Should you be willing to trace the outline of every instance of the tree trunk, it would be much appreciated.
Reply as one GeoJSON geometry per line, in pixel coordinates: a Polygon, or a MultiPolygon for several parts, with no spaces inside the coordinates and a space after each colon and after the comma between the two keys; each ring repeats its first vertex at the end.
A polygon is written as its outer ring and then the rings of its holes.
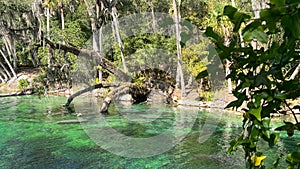
{"type": "Polygon", "coordinates": [[[263,9],[267,8],[269,0],[251,0],[252,9],[254,12],[254,19],[256,19],[260,18],[260,11],[263,9]]]}
{"type": "Polygon", "coordinates": [[[32,89],[25,89],[23,90],[11,93],[1,94],[0,93],[0,98],[3,97],[19,96],[26,95],[32,95],[34,93],[32,89]]]}
{"type": "MultiPolygon", "coordinates": [[[[225,67],[226,77],[230,74],[231,70],[230,72],[230,61],[226,59],[225,62],[225,67]]],[[[228,81],[228,92],[231,93],[232,93],[233,88],[232,87],[232,82],[231,78],[228,78],[227,83],[228,81]]]]}
{"type": "Polygon", "coordinates": [[[0,48],[0,52],[3,57],[5,61],[9,67],[14,77],[17,78],[17,76],[13,68],[5,55],[1,49],[0,48]]]}
{"type": "Polygon", "coordinates": [[[254,18],[257,19],[260,17],[259,11],[261,7],[260,8],[260,4],[258,0],[251,0],[252,9],[254,13],[254,18]]]}
{"type": "Polygon", "coordinates": [[[116,7],[112,7],[112,12],[111,14],[113,18],[113,23],[115,27],[116,38],[117,38],[118,43],[120,51],[122,61],[123,69],[126,73],[127,71],[127,69],[124,55],[123,50],[123,44],[119,30],[119,28],[120,30],[118,21],[117,16],[117,11],[116,7]]]}
{"type": "MultiPolygon", "coordinates": [[[[225,29],[227,28],[223,25],[221,25],[222,30],[225,35],[224,45],[227,46],[229,46],[230,42],[230,33],[228,29],[225,29]]],[[[231,70],[230,71],[230,66],[231,62],[227,59],[224,61],[225,73],[226,76],[230,74],[231,70]]],[[[232,82],[231,78],[228,78],[227,82],[228,84],[228,92],[231,93],[232,93],[232,82]]],[[[241,35],[240,38],[242,38],[241,35]]],[[[233,5],[235,5],[234,3],[233,5]]]]}
{"type": "Polygon", "coordinates": [[[300,70],[300,62],[292,74],[289,78],[288,80],[293,80],[298,74],[300,70]]]}
{"type": "Polygon", "coordinates": [[[98,55],[101,55],[97,52],[89,50],[83,49],[79,49],[75,47],[63,45],[64,44],[56,44],[45,38],[45,41],[51,48],[56,49],[64,50],[64,51],[72,53],[78,56],[79,54],[81,57],[85,57],[98,64],[98,62],[100,66],[105,69],[109,72],[113,74],[122,81],[126,82],[131,80],[131,77],[123,71],[108,60],[105,58],[98,55]]]}
{"type": "Polygon", "coordinates": [[[46,7],[46,33],[47,39],[51,40],[50,39],[50,8],[48,7],[46,7]]]}
{"type": "MultiPolygon", "coordinates": [[[[103,46],[102,42],[103,38],[103,32],[102,25],[99,29],[99,51],[100,57],[104,56],[102,54],[103,50],[103,46]]],[[[99,82],[102,82],[103,78],[102,77],[102,70],[101,66],[98,70],[98,78],[99,82]]],[[[96,6],[96,15],[98,19],[100,16],[100,4],[97,3],[96,6]]],[[[102,4],[101,5],[101,10],[104,10],[104,8],[102,4]]]]}
{"type": "Polygon", "coordinates": [[[92,92],[91,91],[99,88],[103,88],[116,87],[120,86],[120,83],[101,83],[94,85],[79,91],[75,93],[69,97],[66,104],[65,105],[67,108],[73,100],[78,96],[88,92],[92,92]]]}
{"type": "Polygon", "coordinates": [[[153,30],[153,32],[156,32],[157,27],[156,24],[157,26],[155,15],[153,3],[151,3],[151,8],[152,22],[153,26],[152,24],[153,30]]]}
{"type": "Polygon", "coordinates": [[[0,65],[5,72],[9,79],[10,78],[12,77],[8,70],[7,69],[2,63],[1,61],[0,64],[0,65]]]}
{"type": "Polygon", "coordinates": [[[11,44],[12,50],[13,64],[13,68],[16,69],[17,67],[17,61],[16,46],[16,42],[14,38],[15,37],[11,37],[12,39],[11,43],[13,44],[11,44]]]}
{"type": "Polygon", "coordinates": [[[64,5],[63,0],[61,0],[60,8],[61,16],[61,22],[62,30],[66,29],[65,28],[64,14],[64,5]]]}
{"type": "Polygon", "coordinates": [[[99,51],[99,32],[96,25],[96,19],[93,11],[91,7],[92,5],[87,1],[89,0],[84,0],[84,1],[86,5],[88,14],[90,18],[92,31],[92,40],[93,50],[97,52],[99,51]]]}
{"type": "Polygon", "coordinates": [[[179,77],[180,78],[176,78],[176,82],[177,86],[178,86],[180,82],[181,94],[183,98],[185,95],[185,86],[183,74],[182,68],[181,53],[181,46],[180,41],[181,43],[181,39],[180,32],[181,34],[180,19],[181,15],[180,14],[180,10],[181,0],[179,0],[178,4],[178,8],[177,5],[176,0],[173,0],[174,19],[175,23],[176,32],[176,36],[177,54],[177,77],[179,77]]]}
{"type": "Polygon", "coordinates": [[[7,77],[5,73],[4,73],[2,69],[0,69],[0,74],[2,74],[2,76],[0,76],[1,83],[5,83],[7,81],[7,77]],[[5,79],[2,78],[3,75],[5,79]]]}
{"type": "Polygon", "coordinates": [[[107,96],[106,96],[100,109],[100,113],[108,113],[108,109],[110,104],[112,100],[120,95],[124,94],[125,93],[129,92],[130,88],[130,84],[127,84],[120,86],[115,89],[107,94],[107,96]]]}

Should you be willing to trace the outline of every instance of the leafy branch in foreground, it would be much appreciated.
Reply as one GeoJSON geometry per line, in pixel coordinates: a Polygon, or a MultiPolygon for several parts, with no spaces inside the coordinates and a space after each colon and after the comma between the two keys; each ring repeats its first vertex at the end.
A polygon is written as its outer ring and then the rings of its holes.
{"type": "MultiPolygon", "coordinates": [[[[276,145],[280,138],[280,131],[286,131],[289,136],[293,136],[295,131],[300,131],[300,124],[295,113],[297,106],[292,107],[291,103],[299,98],[300,94],[299,87],[300,82],[298,65],[300,64],[299,46],[300,32],[300,18],[299,1],[295,2],[271,0],[270,8],[261,11],[259,19],[252,19],[249,15],[240,12],[235,8],[231,6],[226,6],[222,17],[226,17],[234,24],[233,33],[234,34],[229,45],[225,46],[223,42],[224,40],[210,28],[206,30],[206,35],[212,38],[216,45],[219,55],[222,60],[227,59],[231,62],[231,72],[227,78],[233,79],[236,85],[233,95],[238,99],[230,103],[227,107],[237,108],[245,105],[243,117],[243,133],[236,139],[231,142],[228,152],[230,153],[235,150],[240,146],[244,149],[247,168],[265,168],[263,161],[267,157],[258,145],[261,140],[266,141],[270,147],[276,145]],[[284,121],[285,125],[272,130],[271,120],[274,113],[283,114],[291,113],[293,120],[288,122],[284,121]],[[241,29],[243,40],[240,40],[238,34],[241,29]]],[[[288,164],[288,168],[300,167],[300,152],[298,147],[294,152],[290,152],[285,159],[288,164]]],[[[274,167],[278,166],[279,158],[274,163],[274,167]]]]}

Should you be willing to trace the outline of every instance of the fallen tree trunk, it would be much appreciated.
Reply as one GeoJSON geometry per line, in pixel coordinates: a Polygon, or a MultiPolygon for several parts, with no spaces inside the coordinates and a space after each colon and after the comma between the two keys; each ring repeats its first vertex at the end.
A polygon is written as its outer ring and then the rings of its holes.
{"type": "Polygon", "coordinates": [[[103,102],[103,103],[100,109],[100,113],[107,113],[108,111],[109,106],[112,100],[118,96],[123,94],[125,93],[129,93],[131,84],[125,84],[127,85],[123,85],[115,89],[109,93],[107,95],[103,102]]]}
{"type": "Polygon", "coordinates": [[[92,61],[96,64],[99,64],[102,68],[107,70],[108,71],[113,74],[122,81],[123,81],[127,82],[131,80],[131,77],[122,70],[116,66],[111,62],[107,59],[102,56],[98,53],[92,50],[82,49],[76,47],[53,43],[53,42],[45,38],[44,37],[45,42],[52,48],[61,50],[72,53],[78,56],[82,56],[92,61]]]}
{"type": "Polygon", "coordinates": [[[101,88],[116,87],[120,86],[120,83],[99,83],[101,84],[97,84],[84,89],[79,91],[75,93],[69,97],[66,104],[64,105],[67,107],[69,107],[70,104],[74,99],[75,98],[80,95],[91,91],[95,89],[101,88]]]}
{"type": "Polygon", "coordinates": [[[0,94],[0,97],[8,97],[17,96],[28,95],[32,95],[34,93],[33,89],[29,88],[30,89],[25,89],[23,90],[10,93],[8,93],[0,94]]]}

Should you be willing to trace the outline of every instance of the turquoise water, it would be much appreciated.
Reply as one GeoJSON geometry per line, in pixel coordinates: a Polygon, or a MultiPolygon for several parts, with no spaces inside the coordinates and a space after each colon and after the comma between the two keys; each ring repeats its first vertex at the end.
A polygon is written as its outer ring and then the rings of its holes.
{"type": "MultiPolygon", "coordinates": [[[[230,155],[226,154],[229,142],[241,132],[240,122],[241,117],[232,113],[224,113],[220,115],[221,119],[214,119],[208,111],[158,105],[124,105],[116,104],[109,109],[113,115],[100,117],[97,111],[100,105],[96,104],[85,98],[75,100],[74,113],[69,113],[62,107],[67,98],[59,97],[40,98],[36,96],[26,96],[22,97],[0,98],[0,168],[98,168],[207,168],[212,169],[245,168],[242,149],[230,155]],[[153,151],[146,148],[142,151],[131,151],[136,145],[127,146],[124,150],[117,146],[120,142],[110,133],[103,135],[103,127],[110,128],[128,138],[152,138],[162,133],[167,132],[183,137],[164,152],[160,152],[169,144],[160,142],[161,149],[155,149],[156,154],[150,157],[132,158],[135,153],[146,153],[153,151]],[[78,120],[87,120],[87,123],[67,124],[56,123],[63,120],[77,120],[77,112],[84,115],[78,120]],[[193,114],[192,118],[186,118],[187,113],[193,114]],[[188,126],[183,129],[179,126],[188,126]],[[199,143],[199,135],[201,139],[199,143]]],[[[284,153],[287,149],[291,149],[299,137],[283,139],[278,147],[266,151],[271,155],[279,151],[284,153]]]]}

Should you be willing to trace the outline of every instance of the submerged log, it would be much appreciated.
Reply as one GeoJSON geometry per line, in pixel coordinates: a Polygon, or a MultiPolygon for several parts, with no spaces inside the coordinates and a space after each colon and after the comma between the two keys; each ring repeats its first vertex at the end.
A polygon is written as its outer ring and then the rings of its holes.
{"type": "Polygon", "coordinates": [[[74,124],[88,122],[88,120],[83,120],[74,119],[70,120],[66,120],[58,121],[57,124],[74,124]]]}

